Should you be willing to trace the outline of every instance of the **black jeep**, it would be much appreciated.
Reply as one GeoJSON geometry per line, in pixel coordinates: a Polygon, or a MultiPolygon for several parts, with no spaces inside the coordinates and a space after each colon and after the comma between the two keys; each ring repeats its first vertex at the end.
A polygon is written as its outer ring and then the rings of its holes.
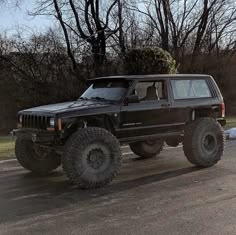
{"type": "Polygon", "coordinates": [[[12,132],[17,136],[16,145],[16,156],[20,164],[25,168],[35,173],[43,175],[52,171],[62,164],[64,170],[71,182],[83,188],[93,188],[102,186],[110,182],[117,174],[121,165],[122,156],[120,144],[128,144],[133,152],[141,158],[155,157],[163,148],[164,142],[171,146],[176,146],[183,142],[183,149],[187,158],[192,164],[202,167],[209,167],[215,164],[221,159],[224,149],[224,138],[221,126],[225,125],[225,108],[222,96],[215,82],[211,76],[203,75],[140,75],[138,76],[127,76],[105,77],[90,80],[87,89],[81,97],[76,101],[34,108],[18,112],[18,129],[12,132]]]}

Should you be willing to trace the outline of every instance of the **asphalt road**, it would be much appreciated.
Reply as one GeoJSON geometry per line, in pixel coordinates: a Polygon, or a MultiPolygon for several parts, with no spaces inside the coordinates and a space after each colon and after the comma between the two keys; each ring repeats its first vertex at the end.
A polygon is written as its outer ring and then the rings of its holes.
{"type": "Polygon", "coordinates": [[[112,184],[100,189],[92,190],[80,190],[69,185],[67,180],[60,169],[48,177],[40,178],[34,176],[23,169],[14,161],[0,164],[0,234],[79,234],[182,234],[236,234],[236,142],[228,141],[226,147],[224,158],[218,165],[208,169],[198,169],[189,164],[185,158],[181,148],[164,149],[159,158],[140,161],[135,159],[128,148],[124,148],[124,161],[122,169],[118,177],[112,184]]]}

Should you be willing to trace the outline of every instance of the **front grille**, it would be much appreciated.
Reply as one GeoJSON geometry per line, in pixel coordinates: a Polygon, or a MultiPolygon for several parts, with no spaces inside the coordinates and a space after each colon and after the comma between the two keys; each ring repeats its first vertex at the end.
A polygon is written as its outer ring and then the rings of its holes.
{"type": "Polygon", "coordinates": [[[30,115],[22,115],[22,127],[25,128],[30,128],[41,129],[46,130],[50,125],[50,117],[46,116],[30,115]]]}

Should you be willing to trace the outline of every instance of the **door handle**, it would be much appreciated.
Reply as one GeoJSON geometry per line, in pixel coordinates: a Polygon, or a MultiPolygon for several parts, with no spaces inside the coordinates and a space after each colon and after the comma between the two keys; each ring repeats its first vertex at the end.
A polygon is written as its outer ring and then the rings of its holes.
{"type": "Polygon", "coordinates": [[[164,103],[166,104],[162,104],[161,107],[170,107],[170,104],[168,103],[164,103]]]}

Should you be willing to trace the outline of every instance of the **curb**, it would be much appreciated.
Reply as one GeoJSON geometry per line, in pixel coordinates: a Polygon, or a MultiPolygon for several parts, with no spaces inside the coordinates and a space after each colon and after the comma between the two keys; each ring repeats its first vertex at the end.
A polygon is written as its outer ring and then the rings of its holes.
{"type": "Polygon", "coordinates": [[[0,161],[0,165],[1,164],[9,162],[14,162],[18,160],[14,159],[10,159],[8,160],[4,160],[0,161]]]}

